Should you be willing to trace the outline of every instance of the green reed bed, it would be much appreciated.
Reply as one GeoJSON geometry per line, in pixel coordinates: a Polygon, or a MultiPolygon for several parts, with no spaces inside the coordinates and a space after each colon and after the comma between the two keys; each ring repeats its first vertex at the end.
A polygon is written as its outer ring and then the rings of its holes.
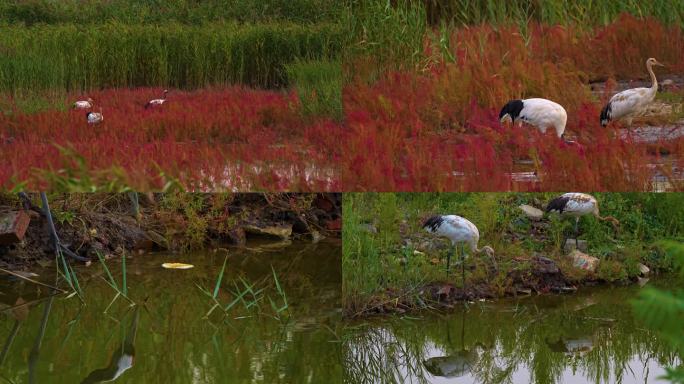
{"type": "Polygon", "coordinates": [[[647,1],[621,0],[578,0],[574,1],[556,0],[512,0],[508,1],[496,0],[400,0],[391,2],[386,0],[361,0],[353,2],[352,13],[353,17],[377,16],[392,7],[396,10],[407,9],[422,12],[426,21],[433,25],[445,22],[460,25],[472,25],[484,23],[499,24],[513,24],[523,25],[533,21],[549,24],[572,24],[592,26],[609,24],[623,13],[629,13],[637,17],[653,17],[667,24],[684,24],[684,3],[677,1],[661,0],[647,1]]]}
{"type": "Polygon", "coordinates": [[[174,23],[155,26],[127,25],[116,22],[85,27],[74,25],[44,25],[27,28],[19,26],[0,27],[0,91],[39,90],[79,90],[110,87],[159,86],[190,88],[237,83],[263,87],[279,87],[287,84],[285,65],[296,60],[326,60],[336,57],[342,48],[343,32],[338,24],[301,25],[282,23],[241,25],[236,23],[189,26],[174,23]]]}
{"type": "Polygon", "coordinates": [[[159,23],[174,21],[189,24],[200,24],[210,21],[235,20],[248,22],[271,21],[290,21],[300,23],[311,23],[337,20],[346,10],[345,1],[331,0],[266,0],[262,1],[244,0],[180,0],[174,1],[148,0],[144,1],[124,0],[97,1],[93,0],[0,0],[0,21],[30,25],[34,24],[71,23],[84,24],[99,23],[113,20],[131,24],[150,23],[159,23]]]}

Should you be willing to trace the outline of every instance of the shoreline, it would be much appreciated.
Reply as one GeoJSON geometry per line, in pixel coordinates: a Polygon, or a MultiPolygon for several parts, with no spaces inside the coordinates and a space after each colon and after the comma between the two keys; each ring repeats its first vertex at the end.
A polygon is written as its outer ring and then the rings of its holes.
{"type": "MultiPolygon", "coordinates": [[[[106,194],[102,195],[76,194],[53,198],[50,205],[59,240],[77,255],[97,262],[98,253],[106,258],[117,257],[131,253],[144,254],[160,251],[174,253],[203,249],[215,249],[224,246],[244,246],[248,240],[259,239],[271,240],[276,243],[300,239],[315,242],[327,237],[341,237],[341,200],[339,195],[322,193],[318,194],[288,194],[275,198],[266,194],[139,194],[139,213],[137,217],[131,208],[132,203],[125,194],[106,194]]],[[[46,219],[38,207],[23,211],[19,202],[14,195],[0,194],[0,216],[14,212],[26,212],[30,221],[21,240],[8,244],[0,244],[0,266],[9,269],[30,269],[33,265],[54,261],[54,256],[46,219]]],[[[33,204],[37,201],[37,194],[30,194],[33,204]]]]}

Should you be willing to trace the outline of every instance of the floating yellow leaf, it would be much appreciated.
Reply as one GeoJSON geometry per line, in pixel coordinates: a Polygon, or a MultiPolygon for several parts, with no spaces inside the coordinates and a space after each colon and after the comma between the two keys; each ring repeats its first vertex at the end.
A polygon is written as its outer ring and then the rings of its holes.
{"type": "Polygon", "coordinates": [[[163,268],[172,269],[189,269],[195,267],[191,264],[179,263],[163,263],[162,266],[163,268]]]}

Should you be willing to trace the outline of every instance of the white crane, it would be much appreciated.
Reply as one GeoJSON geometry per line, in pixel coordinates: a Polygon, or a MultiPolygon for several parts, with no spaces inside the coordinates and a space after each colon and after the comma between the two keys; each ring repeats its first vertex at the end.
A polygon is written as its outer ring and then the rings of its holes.
{"type": "Polygon", "coordinates": [[[86,100],[83,100],[77,101],[72,104],[72,108],[75,109],[91,109],[93,106],[94,102],[91,97],[86,100]]]}
{"type": "Polygon", "coordinates": [[[88,124],[98,124],[102,122],[103,118],[102,110],[100,107],[100,112],[86,112],[86,119],[88,124]]]}
{"type": "Polygon", "coordinates": [[[528,99],[519,99],[509,101],[500,111],[499,118],[501,123],[508,122],[516,123],[521,127],[523,122],[535,126],[543,135],[549,127],[554,129],[558,138],[569,144],[574,142],[566,140],[564,134],[567,121],[567,112],[560,104],[543,98],[532,98],[528,99]]]}
{"type": "Polygon", "coordinates": [[[601,112],[600,117],[600,122],[603,127],[607,126],[610,121],[624,119],[628,126],[631,125],[633,117],[643,111],[654,99],[656,95],[658,87],[657,80],[652,68],[653,65],[664,66],[654,58],[649,58],[646,62],[646,66],[651,78],[652,84],[650,88],[643,87],[630,89],[615,94],[605,106],[601,112]]]}
{"type": "Polygon", "coordinates": [[[597,199],[589,194],[581,193],[566,193],[551,200],[546,207],[546,212],[556,212],[563,216],[575,217],[575,222],[574,229],[575,233],[576,247],[578,243],[577,239],[578,235],[578,224],[581,216],[588,215],[593,215],[598,219],[604,221],[609,221],[613,226],[617,230],[619,224],[618,220],[611,216],[604,217],[600,215],[597,199]]]}
{"type": "Polygon", "coordinates": [[[427,231],[438,236],[448,238],[451,242],[453,247],[447,258],[447,265],[446,269],[448,277],[450,263],[450,259],[456,248],[457,244],[461,244],[460,251],[460,256],[462,267],[462,273],[463,287],[465,290],[465,253],[463,247],[464,242],[469,246],[471,253],[475,254],[486,253],[491,259],[496,268],[496,262],[494,258],[494,249],[488,245],[478,249],[479,235],[478,228],[470,221],[462,217],[455,215],[437,215],[429,218],[423,223],[422,227],[427,231]]]}
{"type": "Polygon", "coordinates": [[[169,91],[165,89],[163,92],[163,96],[161,98],[157,99],[153,99],[149,101],[145,104],[145,109],[156,106],[160,106],[166,101],[166,97],[169,91]]]}

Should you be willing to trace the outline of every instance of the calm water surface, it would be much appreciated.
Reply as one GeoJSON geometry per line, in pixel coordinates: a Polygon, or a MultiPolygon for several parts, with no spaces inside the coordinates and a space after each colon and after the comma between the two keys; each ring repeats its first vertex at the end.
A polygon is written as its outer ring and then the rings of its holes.
{"type": "MultiPolygon", "coordinates": [[[[540,296],[471,304],[467,308],[461,307],[448,314],[373,320],[358,325],[346,338],[345,369],[349,382],[362,383],[388,382],[423,383],[658,383],[665,366],[678,364],[683,360],[654,333],[643,328],[633,317],[629,301],[636,297],[640,288],[636,286],[620,287],[583,288],[578,294],[563,296],[540,296]]],[[[648,283],[671,288],[671,281],[661,279],[648,283]]]]}
{"type": "MultiPolygon", "coordinates": [[[[342,360],[340,296],[341,292],[341,250],[339,242],[324,241],[318,244],[249,244],[249,249],[231,249],[218,301],[225,305],[235,300],[244,289],[243,282],[252,285],[257,297],[262,297],[257,307],[251,304],[253,297],[247,294],[225,315],[220,309],[205,317],[214,302],[198,286],[212,290],[224,258],[224,253],[199,253],[183,255],[141,255],[127,260],[129,297],[138,305],[132,306],[120,298],[104,313],[116,293],[104,280],[104,270],[97,263],[77,271],[84,291],[84,304],[75,296],[59,295],[50,297],[48,289],[21,281],[0,279],[0,382],[17,383],[92,383],[113,381],[119,383],[275,383],[342,382],[342,360]],[[280,307],[284,304],[276,289],[271,265],[287,295],[291,316],[276,318],[269,299],[280,307]],[[195,268],[188,270],[165,270],[159,265],[167,260],[194,263],[195,268]]],[[[38,271],[43,281],[54,281],[54,270],[48,268],[38,271]]],[[[108,263],[120,282],[121,260],[112,260],[108,263]]]]}

